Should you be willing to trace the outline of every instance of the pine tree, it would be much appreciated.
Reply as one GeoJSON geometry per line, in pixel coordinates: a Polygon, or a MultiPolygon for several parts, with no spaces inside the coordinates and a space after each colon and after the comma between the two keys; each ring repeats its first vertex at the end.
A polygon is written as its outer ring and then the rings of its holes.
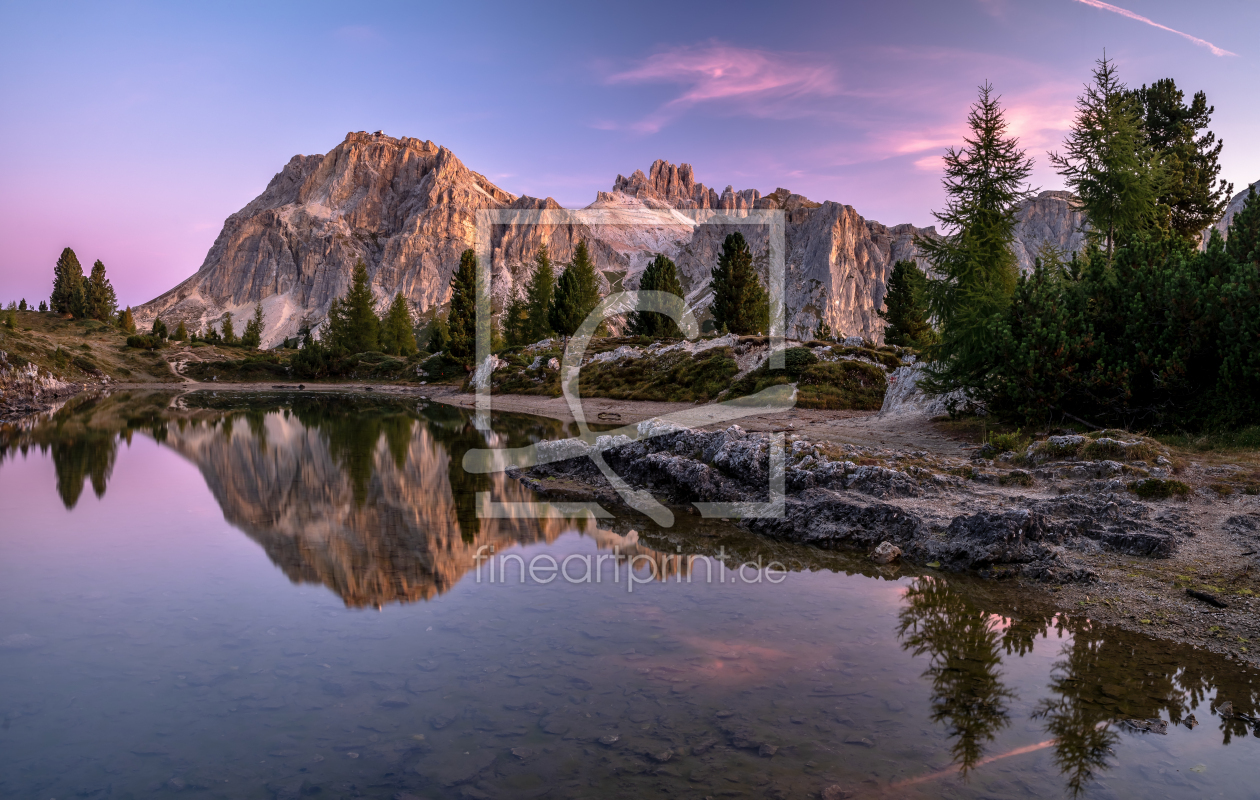
{"type": "Polygon", "coordinates": [[[587,244],[582,239],[575,249],[574,258],[557,281],[549,316],[552,329],[566,338],[575,334],[598,304],[600,300],[597,280],[587,244]]]}
{"type": "Polygon", "coordinates": [[[712,271],[711,287],[714,294],[712,309],[715,328],[741,335],[766,333],[769,326],[769,307],[768,296],[753,266],[750,249],[742,233],[736,232],[726,236],[718,264],[712,271]]]}
{"type": "Polygon", "coordinates": [[[174,335],[172,338],[176,341],[184,342],[188,340],[189,336],[184,320],[180,320],[178,324],[174,335]]]}
{"type": "Polygon", "coordinates": [[[265,320],[264,312],[260,302],[256,304],[253,316],[246,324],[241,340],[242,346],[251,349],[258,349],[261,342],[261,336],[264,328],[265,320]]]}
{"type": "Polygon", "coordinates": [[[476,275],[478,268],[478,261],[473,250],[468,248],[461,255],[460,264],[453,276],[451,287],[451,306],[447,321],[450,340],[446,351],[451,359],[467,367],[471,367],[476,359],[477,308],[476,285],[476,275]]]}
{"type": "Polygon", "coordinates": [[[949,233],[941,238],[919,238],[915,241],[939,278],[928,283],[929,311],[939,324],[939,340],[930,353],[937,361],[923,383],[932,391],[941,393],[962,387],[980,387],[991,365],[990,329],[1003,316],[1018,281],[1018,266],[1011,247],[1018,204],[1032,193],[1025,183],[1033,163],[1018,146],[1018,139],[1008,135],[1008,126],[992,85],[985,83],[966,118],[970,132],[961,151],[952,147],[945,154],[944,188],[948,199],[944,210],[933,214],[949,233]]]}
{"type": "MultiPolygon", "coordinates": [[[[651,291],[664,292],[677,296],[679,311],[686,306],[683,301],[684,293],[673,261],[661,254],[657,254],[653,261],[647,267],[640,280],[640,291],[651,291]]],[[[631,315],[629,331],[632,335],[654,338],[682,338],[682,332],[674,319],[664,314],[649,311],[639,310],[631,315]]]]}
{"type": "Polygon", "coordinates": [[[1091,227],[1090,236],[1104,244],[1109,263],[1113,257],[1117,239],[1151,228],[1156,222],[1155,205],[1162,176],[1157,166],[1157,158],[1143,127],[1141,102],[1118,79],[1114,62],[1104,58],[1098,61],[1090,84],[1077,102],[1077,115],[1064,147],[1064,154],[1052,153],[1050,159],[1070,190],[1076,193],[1091,227]]]}
{"type": "Polygon", "coordinates": [[[81,315],[85,280],[81,265],[72,249],[68,247],[63,250],[56,264],[54,274],[54,282],[51,300],[52,310],[59,314],[81,315]]]}
{"type": "Polygon", "coordinates": [[[431,329],[429,337],[428,350],[432,354],[443,353],[449,350],[450,342],[450,337],[449,326],[444,318],[435,316],[431,323],[431,329]]]}
{"type": "Polygon", "coordinates": [[[378,351],[380,347],[380,322],[374,310],[375,302],[370,285],[365,262],[360,258],[353,269],[351,285],[344,296],[334,301],[329,310],[327,341],[333,350],[351,354],[378,351]]]}
{"type": "Polygon", "coordinates": [[[386,314],[381,327],[381,348],[384,353],[409,357],[418,352],[415,336],[413,316],[408,302],[400,291],[395,296],[386,314]]]}
{"type": "Polygon", "coordinates": [[[1181,236],[1197,241],[1202,231],[1220,218],[1233,192],[1233,185],[1218,177],[1220,172],[1219,158],[1223,145],[1208,128],[1215,108],[1208,105],[1204,91],[1196,92],[1189,106],[1184,104],[1184,96],[1172,78],[1157,81],[1134,92],[1142,113],[1142,125],[1150,145],[1158,155],[1164,176],[1156,201],[1172,230],[1181,236]]]}
{"type": "Polygon", "coordinates": [[[48,309],[47,305],[45,301],[41,300],[37,309],[41,312],[46,312],[48,309]]]}
{"type": "Polygon", "coordinates": [[[532,343],[528,333],[530,326],[528,302],[519,297],[515,297],[504,312],[504,322],[503,327],[507,345],[511,347],[515,347],[532,343]]]}
{"type": "Polygon", "coordinates": [[[934,337],[930,322],[927,296],[928,282],[926,275],[913,260],[899,260],[895,265],[890,277],[884,303],[885,308],[877,310],[877,315],[887,323],[884,334],[885,344],[922,349],[933,343],[934,337]]]}
{"type": "Polygon", "coordinates": [[[132,310],[129,305],[121,314],[119,322],[119,326],[125,333],[132,334],[136,334],[136,325],[132,310]]]}
{"type": "Polygon", "coordinates": [[[28,307],[26,301],[23,297],[19,302],[18,309],[20,311],[26,311],[28,307]]]}
{"type": "MultiPolygon", "coordinates": [[[[230,312],[225,312],[221,319],[221,336],[224,344],[235,345],[239,343],[234,330],[233,318],[230,312]]],[[[155,325],[158,323],[155,319],[155,325]]],[[[165,325],[162,329],[165,330],[165,325]]]]}
{"type": "Polygon", "coordinates": [[[14,330],[16,326],[16,309],[15,305],[11,303],[5,314],[5,327],[10,330],[14,330]]]}
{"type": "Polygon", "coordinates": [[[164,322],[159,317],[155,317],[154,321],[151,327],[151,335],[160,339],[166,339],[168,336],[168,329],[164,322]]]}
{"type": "Polygon", "coordinates": [[[106,275],[105,267],[101,261],[96,260],[86,284],[85,293],[84,311],[86,317],[99,320],[107,323],[116,312],[117,302],[115,291],[106,275]]]}
{"type": "Polygon", "coordinates": [[[534,272],[527,287],[525,300],[527,321],[524,333],[525,343],[532,343],[551,337],[554,333],[550,320],[550,313],[556,284],[554,270],[546,245],[540,247],[536,255],[534,272]]]}
{"type": "Polygon", "coordinates": [[[833,331],[829,325],[825,320],[820,318],[819,322],[813,334],[814,339],[821,341],[830,341],[834,340],[834,335],[833,331]]]}

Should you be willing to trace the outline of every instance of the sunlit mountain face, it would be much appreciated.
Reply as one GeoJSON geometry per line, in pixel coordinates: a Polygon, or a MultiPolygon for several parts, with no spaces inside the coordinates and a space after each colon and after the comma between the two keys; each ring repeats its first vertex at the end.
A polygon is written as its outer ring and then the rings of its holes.
{"type": "Polygon", "coordinates": [[[486,502],[539,504],[524,486],[503,473],[469,475],[460,466],[469,449],[518,446],[573,433],[557,422],[522,415],[481,418],[446,406],[350,394],[164,392],[82,396],[40,418],[0,429],[0,707],[0,797],[97,797],[193,792],[209,797],[516,797],[520,796],[933,797],[1249,795],[1260,745],[1260,675],[1225,659],[1040,608],[1015,586],[876,566],[861,556],[782,544],[679,510],[672,529],[618,511],[612,519],[489,515],[486,502]]]}

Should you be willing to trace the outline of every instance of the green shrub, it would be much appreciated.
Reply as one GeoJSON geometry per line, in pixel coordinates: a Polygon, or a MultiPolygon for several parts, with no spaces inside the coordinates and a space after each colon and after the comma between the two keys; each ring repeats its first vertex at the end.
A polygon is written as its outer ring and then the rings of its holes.
{"type": "Polygon", "coordinates": [[[784,350],[784,368],[790,375],[798,376],[810,366],[818,363],[818,359],[810,349],[803,347],[796,347],[784,350]]]}
{"type": "Polygon", "coordinates": [[[150,334],[130,335],[126,341],[128,347],[139,349],[150,350],[160,349],[163,345],[163,341],[160,337],[150,334]]]}
{"type": "Polygon", "coordinates": [[[1029,438],[1021,434],[1021,430],[1017,428],[1014,432],[1008,433],[989,432],[988,442],[998,454],[1009,451],[1021,452],[1026,448],[1029,438]]]}
{"type": "Polygon", "coordinates": [[[803,371],[798,386],[797,406],[805,408],[868,410],[879,410],[882,406],[887,386],[885,375],[878,367],[858,361],[819,362],[803,371]]]}
{"type": "Polygon", "coordinates": [[[1190,494],[1190,487],[1181,481],[1152,478],[1130,483],[1127,488],[1142,499],[1166,499],[1173,496],[1184,498],[1190,494]]]}

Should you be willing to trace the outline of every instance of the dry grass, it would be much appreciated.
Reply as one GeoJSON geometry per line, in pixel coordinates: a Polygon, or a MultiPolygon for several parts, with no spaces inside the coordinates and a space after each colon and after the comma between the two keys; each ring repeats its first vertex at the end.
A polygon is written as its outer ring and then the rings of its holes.
{"type": "Polygon", "coordinates": [[[61,379],[74,382],[88,381],[106,376],[116,382],[175,382],[180,379],[173,374],[161,353],[126,347],[126,334],[111,325],[94,320],[70,320],[49,312],[16,312],[17,323],[14,330],[0,327],[0,348],[9,353],[11,362],[23,361],[33,363],[61,379]]]}

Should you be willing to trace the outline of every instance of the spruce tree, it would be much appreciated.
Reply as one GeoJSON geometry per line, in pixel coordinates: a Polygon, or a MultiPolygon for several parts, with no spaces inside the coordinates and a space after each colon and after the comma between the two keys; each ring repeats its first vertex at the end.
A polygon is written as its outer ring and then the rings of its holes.
{"type": "Polygon", "coordinates": [[[535,269],[527,287],[525,301],[527,322],[523,335],[524,343],[532,343],[551,337],[554,333],[550,320],[550,314],[555,288],[555,277],[554,270],[546,245],[539,248],[535,258],[535,269]]]}
{"type": "Polygon", "coordinates": [[[507,346],[515,347],[533,343],[528,334],[530,327],[528,302],[519,297],[515,297],[504,312],[504,321],[503,328],[507,346]]]}
{"type": "MultiPolygon", "coordinates": [[[[677,274],[676,267],[673,261],[661,254],[657,254],[653,261],[647,267],[640,280],[640,290],[664,292],[677,296],[679,300],[679,309],[683,308],[683,288],[677,274]]],[[[639,310],[631,315],[629,331],[632,335],[654,338],[679,338],[683,335],[676,322],[667,315],[655,312],[639,310]]]]}
{"type": "Polygon", "coordinates": [[[23,297],[18,304],[18,311],[26,311],[28,309],[26,300],[23,297]]]}
{"type": "Polygon", "coordinates": [[[418,350],[415,337],[414,322],[409,304],[401,292],[397,292],[382,323],[381,332],[381,349],[385,353],[407,357],[414,355],[418,350]]]}
{"type": "Polygon", "coordinates": [[[260,302],[256,304],[252,318],[247,322],[241,338],[241,345],[250,349],[258,349],[261,343],[261,337],[265,323],[265,317],[263,309],[260,302]]]}
{"type": "Polygon", "coordinates": [[[926,275],[913,260],[899,260],[894,266],[889,281],[883,309],[877,310],[877,315],[887,323],[884,333],[884,340],[887,344],[922,349],[933,343],[934,337],[930,322],[927,296],[928,282],[926,275]]]}
{"type": "Polygon", "coordinates": [[[360,258],[354,267],[351,284],[346,294],[333,303],[329,310],[328,327],[331,348],[350,354],[378,351],[380,347],[380,322],[375,312],[375,301],[370,285],[365,262],[360,258]]]}
{"type": "Polygon", "coordinates": [[[85,279],[81,265],[72,249],[66,246],[58,259],[54,271],[54,282],[51,300],[51,307],[54,312],[61,314],[81,315],[85,279]]]}
{"type": "Polygon", "coordinates": [[[566,338],[575,334],[600,301],[597,279],[586,242],[582,239],[575,249],[573,260],[561,275],[556,284],[554,296],[549,316],[552,329],[566,338]]]}
{"type": "MultiPolygon", "coordinates": [[[[230,312],[225,312],[221,319],[221,336],[224,344],[235,345],[239,343],[234,329],[233,319],[230,312]]],[[[155,325],[157,324],[157,320],[155,320],[155,325]]],[[[165,331],[165,325],[162,330],[165,331]]]]}
{"type": "Polygon", "coordinates": [[[450,343],[450,336],[448,324],[444,318],[435,316],[431,323],[428,347],[428,351],[433,354],[444,353],[449,349],[450,343]]]}
{"type": "Polygon", "coordinates": [[[48,309],[47,305],[45,301],[41,300],[37,309],[41,312],[46,312],[48,309]]]}
{"type": "Polygon", "coordinates": [[[119,322],[119,326],[125,333],[132,334],[136,334],[136,325],[132,310],[129,305],[121,314],[119,322]]]}
{"type": "Polygon", "coordinates": [[[1184,95],[1172,78],[1157,81],[1134,92],[1142,113],[1142,125],[1148,141],[1160,161],[1163,177],[1156,200],[1161,216],[1166,215],[1168,226],[1180,236],[1197,241],[1202,231],[1219,220],[1233,192],[1233,185],[1219,178],[1220,169],[1219,158],[1223,145],[1208,128],[1215,109],[1207,104],[1205,92],[1197,91],[1188,107],[1184,102],[1184,95]]]}
{"type": "Polygon", "coordinates": [[[184,321],[180,320],[177,326],[173,339],[182,342],[187,341],[189,337],[186,325],[184,321]]]}
{"type": "Polygon", "coordinates": [[[84,309],[86,317],[99,320],[103,322],[108,322],[116,312],[117,302],[115,291],[106,275],[105,267],[101,261],[97,260],[94,264],[84,292],[85,296],[84,309]]]}
{"type": "Polygon", "coordinates": [[[447,321],[450,339],[447,351],[450,358],[468,368],[472,366],[476,358],[477,299],[476,294],[476,277],[478,262],[475,253],[472,249],[467,249],[461,255],[460,264],[453,276],[451,287],[451,306],[447,321]]]}
{"type": "Polygon", "coordinates": [[[966,120],[970,131],[961,150],[950,147],[945,155],[944,188],[948,198],[944,211],[933,213],[948,233],[940,238],[918,237],[916,243],[939,277],[928,284],[929,311],[939,324],[939,340],[930,353],[937,361],[923,382],[928,389],[941,393],[963,387],[972,388],[983,385],[985,375],[991,367],[990,329],[1004,314],[1019,277],[1017,263],[1011,247],[1018,204],[1032,193],[1025,183],[1033,163],[1018,146],[1018,139],[1008,135],[1008,124],[991,84],[983,84],[966,120]]]}
{"type": "Polygon", "coordinates": [[[766,333],[769,326],[769,305],[768,296],[754,268],[750,249],[741,232],[735,232],[725,238],[718,264],[712,271],[711,285],[714,296],[712,307],[715,329],[741,335],[766,333]]]}
{"type": "Polygon", "coordinates": [[[833,331],[825,319],[820,319],[813,333],[814,339],[821,341],[830,341],[834,340],[834,335],[833,331]]]}
{"type": "Polygon", "coordinates": [[[168,329],[164,322],[159,317],[155,317],[151,329],[151,335],[160,339],[166,339],[168,336],[168,329]]]}
{"type": "Polygon", "coordinates": [[[1156,224],[1156,201],[1162,177],[1142,122],[1142,107],[1138,98],[1119,81],[1114,63],[1105,58],[1098,60],[1091,83],[1077,102],[1077,115],[1064,146],[1064,154],[1052,153],[1050,159],[1068,188],[1077,195],[1090,226],[1090,236],[1103,244],[1109,263],[1113,257],[1117,239],[1151,228],[1156,224]]]}

